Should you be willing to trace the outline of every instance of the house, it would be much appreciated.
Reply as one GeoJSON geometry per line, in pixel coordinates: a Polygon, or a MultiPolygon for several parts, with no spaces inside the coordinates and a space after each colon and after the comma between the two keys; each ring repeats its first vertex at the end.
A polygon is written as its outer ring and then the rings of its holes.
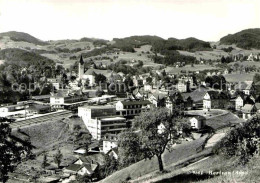
{"type": "Polygon", "coordinates": [[[183,93],[187,92],[187,84],[184,82],[178,82],[176,86],[176,87],[179,92],[183,93]]]}
{"type": "Polygon", "coordinates": [[[191,96],[190,98],[188,95],[187,99],[184,99],[182,95],[181,94],[177,92],[177,93],[172,94],[167,96],[165,102],[165,106],[171,111],[169,112],[173,112],[175,109],[180,110],[184,110],[188,108],[191,108],[192,106],[191,96]]]}
{"type": "Polygon", "coordinates": [[[118,150],[117,146],[116,148],[113,148],[106,153],[111,157],[113,157],[117,160],[119,156],[118,150]]]}
{"type": "Polygon", "coordinates": [[[73,104],[85,101],[88,99],[88,95],[87,95],[83,93],[79,90],[75,91],[72,91],[68,89],[61,89],[63,90],[58,90],[57,93],[53,93],[52,91],[50,98],[50,105],[52,109],[63,109],[67,107],[73,106],[73,104]]]}
{"type": "Polygon", "coordinates": [[[212,90],[210,90],[206,92],[203,98],[203,108],[204,110],[217,109],[222,109],[226,108],[229,102],[229,97],[226,93],[212,90]]]}
{"type": "Polygon", "coordinates": [[[241,112],[242,107],[246,104],[251,104],[251,105],[255,104],[256,99],[255,98],[253,95],[246,95],[243,93],[239,93],[241,94],[238,94],[235,100],[235,108],[236,110],[240,110],[241,112]]]}
{"type": "Polygon", "coordinates": [[[150,101],[146,100],[141,100],[137,101],[136,100],[132,101],[118,101],[116,104],[116,108],[117,114],[125,116],[135,116],[148,109],[150,109],[152,103],[150,101]]]}
{"type": "Polygon", "coordinates": [[[223,72],[224,75],[229,74],[229,70],[227,69],[226,68],[223,72]]]}
{"type": "Polygon", "coordinates": [[[103,106],[86,106],[78,107],[78,116],[82,118],[83,121],[93,138],[99,140],[103,138],[106,133],[117,134],[126,129],[126,120],[124,117],[116,115],[116,109],[114,106],[110,105],[107,105],[103,106]]]}
{"type": "Polygon", "coordinates": [[[152,90],[153,88],[154,87],[150,84],[146,83],[144,85],[144,91],[148,91],[148,92],[152,90]]]}
{"type": "Polygon", "coordinates": [[[242,108],[243,119],[246,119],[244,120],[251,118],[255,113],[256,115],[257,109],[255,105],[248,104],[245,104],[242,108]]]}
{"type": "Polygon", "coordinates": [[[109,134],[109,133],[105,135],[103,139],[103,151],[106,155],[111,149],[118,147],[118,136],[114,134],[109,134]]]}
{"type": "Polygon", "coordinates": [[[241,110],[244,105],[244,99],[239,95],[238,95],[235,100],[235,109],[237,110],[241,110]]]}
{"type": "Polygon", "coordinates": [[[165,105],[165,99],[167,95],[166,93],[154,93],[152,94],[148,94],[148,100],[156,107],[164,107],[165,105]]]}
{"type": "Polygon", "coordinates": [[[87,175],[91,177],[93,177],[93,175],[97,172],[98,168],[98,164],[92,163],[85,163],[83,164],[72,164],[69,166],[63,169],[64,174],[65,173],[68,173],[74,175],[79,175],[84,176],[82,175],[87,175]]]}
{"type": "Polygon", "coordinates": [[[237,88],[237,90],[242,91],[243,91],[245,95],[250,95],[255,93],[255,87],[253,81],[243,81],[245,82],[238,83],[237,88]]]}
{"type": "Polygon", "coordinates": [[[206,93],[209,89],[203,86],[199,86],[201,87],[195,90],[190,93],[181,93],[181,94],[184,99],[188,99],[190,96],[190,98],[192,102],[192,108],[199,109],[203,108],[203,100],[206,93]]]}
{"type": "Polygon", "coordinates": [[[53,88],[57,90],[60,88],[60,80],[56,78],[47,78],[47,82],[52,84],[53,88]]]}
{"type": "Polygon", "coordinates": [[[29,104],[24,103],[24,104],[8,105],[0,107],[0,117],[9,117],[11,118],[21,116],[25,114],[25,108],[26,110],[29,106],[29,104]]]}
{"type": "Polygon", "coordinates": [[[143,86],[145,82],[145,78],[144,80],[141,76],[133,76],[133,80],[134,86],[138,87],[139,86],[143,86]]]}
{"type": "Polygon", "coordinates": [[[206,110],[210,110],[211,108],[211,97],[209,93],[207,91],[205,95],[204,94],[203,103],[203,109],[206,110]]]}
{"type": "Polygon", "coordinates": [[[202,116],[195,116],[191,118],[190,119],[190,123],[192,128],[194,129],[198,129],[198,130],[203,128],[206,124],[206,118],[202,116]]]}

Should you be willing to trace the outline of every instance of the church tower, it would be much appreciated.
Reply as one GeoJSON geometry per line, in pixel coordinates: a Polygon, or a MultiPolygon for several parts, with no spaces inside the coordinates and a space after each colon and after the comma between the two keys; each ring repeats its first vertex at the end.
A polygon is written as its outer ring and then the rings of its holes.
{"type": "Polygon", "coordinates": [[[80,60],[78,66],[78,78],[81,79],[82,79],[84,72],[84,63],[82,55],[81,54],[80,60]]]}

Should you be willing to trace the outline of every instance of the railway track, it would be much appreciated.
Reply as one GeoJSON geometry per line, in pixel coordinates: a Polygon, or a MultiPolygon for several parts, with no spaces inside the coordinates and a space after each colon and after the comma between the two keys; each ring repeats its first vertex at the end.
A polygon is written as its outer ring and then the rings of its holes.
{"type": "Polygon", "coordinates": [[[70,111],[61,111],[63,112],[58,112],[49,114],[42,116],[34,118],[27,119],[11,123],[10,126],[12,129],[21,127],[28,126],[34,124],[42,123],[43,122],[53,120],[58,120],[69,116],[73,113],[70,111]]]}

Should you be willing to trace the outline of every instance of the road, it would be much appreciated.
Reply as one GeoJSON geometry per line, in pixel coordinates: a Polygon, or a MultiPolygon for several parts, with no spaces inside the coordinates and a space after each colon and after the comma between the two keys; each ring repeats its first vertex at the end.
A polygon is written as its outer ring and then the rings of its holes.
{"type": "Polygon", "coordinates": [[[72,115],[72,112],[70,111],[61,111],[59,112],[58,112],[46,114],[45,115],[33,118],[21,120],[22,121],[17,121],[10,124],[10,127],[13,129],[27,126],[44,122],[53,120],[57,120],[68,117],[72,115]]]}

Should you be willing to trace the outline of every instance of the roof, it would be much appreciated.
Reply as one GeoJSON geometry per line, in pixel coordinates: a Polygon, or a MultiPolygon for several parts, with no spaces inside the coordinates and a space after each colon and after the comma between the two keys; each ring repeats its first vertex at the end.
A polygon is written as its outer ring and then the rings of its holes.
{"type": "Polygon", "coordinates": [[[112,72],[111,70],[102,70],[90,68],[91,69],[89,69],[83,74],[88,75],[102,74],[108,78],[108,76],[109,78],[112,72]]]}
{"type": "Polygon", "coordinates": [[[119,121],[126,120],[125,118],[121,117],[112,116],[110,117],[107,116],[99,118],[103,121],[111,121],[111,120],[115,121],[119,121]]]}
{"type": "Polygon", "coordinates": [[[193,118],[195,118],[199,120],[205,120],[207,119],[203,116],[194,116],[192,118],[191,116],[191,120],[193,118]]]}
{"type": "Polygon", "coordinates": [[[69,166],[65,168],[68,170],[70,170],[76,172],[80,170],[81,169],[81,165],[76,164],[72,164],[69,166]]]}
{"type": "Polygon", "coordinates": [[[38,96],[32,96],[31,98],[36,100],[45,99],[49,99],[51,95],[40,95],[38,96]]]}
{"type": "Polygon", "coordinates": [[[190,96],[194,102],[204,101],[203,100],[203,99],[207,91],[209,91],[209,89],[204,87],[201,87],[197,89],[190,93],[185,96],[185,98],[189,98],[187,97],[190,96]]]}
{"type": "Polygon", "coordinates": [[[120,102],[124,105],[144,105],[151,104],[151,102],[147,100],[142,100],[138,101],[122,101],[120,102]]]}
{"type": "Polygon", "coordinates": [[[29,107],[27,110],[29,109],[30,110],[35,110],[33,109],[39,110],[44,109],[48,109],[51,107],[47,105],[34,104],[30,106],[29,107]]]}
{"type": "Polygon", "coordinates": [[[86,106],[82,106],[78,108],[92,109],[115,109],[115,106],[111,105],[98,105],[94,106],[84,105],[86,106]]]}
{"type": "Polygon", "coordinates": [[[253,84],[253,81],[243,81],[245,82],[241,82],[239,86],[238,84],[238,87],[241,87],[237,89],[246,90],[250,90],[253,84]]]}
{"type": "Polygon", "coordinates": [[[89,174],[93,174],[96,169],[97,169],[98,165],[97,164],[93,164],[87,163],[89,164],[84,164],[82,168],[84,167],[91,173],[89,174]]]}
{"type": "Polygon", "coordinates": [[[165,98],[167,95],[168,94],[160,93],[152,93],[154,94],[150,94],[149,99],[152,95],[153,96],[157,99],[161,100],[165,98]]]}
{"type": "Polygon", "coordinates": [[[67,97],[69,94],[69,90],[67,89],[61,89],[63,90],[58,90],[57,93],[51,93],[53,97],[67,97]]]}
{"type": "Polygon", "coordinates": [[[81,61],[79,61],[82,66],[84,63],[82,55],[81,54],[80,60],[81,61]]]}
{"type": "Polygon", "coordinates": [[[256,106],[257,110],[260,110],[260,103],[255,103],[255,108],[256,106]]]}
{"type": "Polygon", "coordinates": [[[112,152],[112,151],[116,153],[117,155],[118,153],[118,149],[119,148],[115,147],[111,149],[106,153],[108,154],[112,152]]]}
{"type": "Polygon", "coordinates": [[[254,107],[254,105],[249,104],[245,104],[242,108],[242,112],[246,113],[250,113],[254,107]]]}

